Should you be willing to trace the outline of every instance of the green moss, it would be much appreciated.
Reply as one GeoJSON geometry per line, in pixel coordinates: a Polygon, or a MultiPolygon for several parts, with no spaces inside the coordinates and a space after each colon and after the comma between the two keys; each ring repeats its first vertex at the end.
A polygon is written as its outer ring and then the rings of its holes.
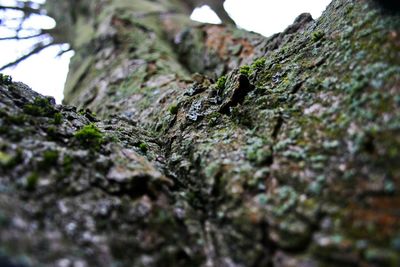
{"type": "Polygon", "coordinates": [[[218,121],[221,116],[222,115],[218,112],[215,112],[211,113],[208,117],[208,125],[211,127],[216,126],[218,123],[218,121]]]}
{"type": "Polygon", "coordinates": [[[390,251],[379,248],[371,248],[367,249],[364,255],[364,256],[367,261],[367,262],[380,263],[377,265],[382,266],[399,266],[400,258],[395,252],[390,251]]]}
{"type": "Polygon", "coordinates": [[[221,163],[217,161],[216,162],[212,162],[205,168],[204,172],[206,177],[215,177],[221,169],[221,163]]]}
{"type": "Polygon", "coordinates": [[[12,83],[12,78],[11,76],[0,73],[0,84],[4,85],[8,85],[12,83]]]}
{"type": "Polygon", "coordinates": [[[34,191],[36,188],[37,184],[39,180],[39,176],[36,172],[32,172],[26,179],[26,189],[29,191],[34,191]]]}
{"type": "Polygon", "coordinates": [[[117,135],[113,134],[107,134],[104,139],[105,139],[106,142],[110,142],[115,143],[119,141],[119,139],[117,135]]]}
{"type": "Polygon", "coordinates": [[[57,125],[61,124],[62,122],[62,114],[60,112],[56,112],[53,117],[53,123],[57,125]]]}
{"type": "Polygon", "coordinates": [[[178,106],[177,104],[173,104],[169,107],[168,111],[169,109],[170,114],[173,114],[174,115],[178,113],[178,106]]]}
{"type": "Polygon", "coordinates": [[[7,167],[12,162],[13,158],[12,156],[4,152],[0,151],[0,166],[7,167]]]}
{"type": "Polygon", "coordinates": [[[148,145],[146,143],[142,142],[141,142],[138,147],[139,147],[140,150],[144,153],[146,153],[148,150],[148,145]]]}
{"type": "Polygon", "coordinates": [[[36,97],[33,103],[26,104],[24,107],[24,112],[31,115],[36,116],[50,116],[54,114],[54,109],[50,102],[51,101],[47,98],[36,97]]]}
{"type": "Polygon", "coordinates": [[[249,150],[246,152],[246,156],[248,160],[253,162],[256,161],[257,157],[257,153],[256,152],[258,151],[254,150],[249,150]]]}
{"type": "Polygon", "coordinates": [[[73,166],[73,158],[71,156],[67,155],[65,155],[63,161],[63,166],[65,174],[70,174],[72,172],[73,166]]]}
{"type": "Polygon", "coordinates": [[[48,150],[43,153],[43,159],[41,163],[40,164],[41,167],[47,169],[51,167],[56,165],[58,160],[58,151],[48,150]]]}
{"type": "Polygon", "coordinates": [[[74,137],[78,140],[81,145],[87,148],[92,148],[96,150],[100,148],[100,146],[103,142],[103,135],[99,129],[93,124],[90,124],[85,126],[74,134],[74,137]]]}
{"type": "Polygon", "coordinates": [[[267,204],[268,202],[268,196],[264,193],[260,193],[262,194],[258,194],[256,197],[256,201],[257,199],[258,204],[263,206],[267,204]]]}
{"type": "Polygon", "coordinates": [[[260,58],[256,60],[255,60],[251,66],[251,68],[254,72],[254,70],[258,70],[264,68],[266,60],[265,58],[260,58]]]}
{"type": "Polygon", "coordinates": [[[392,194],[396,192],[396,188],[395,184],[391,181],[385,181],[384,186],[384,191],[387,193],[392,194]]]}
{"type": "Polygon", "coordinates": [[[222,76],[217,80],[216,84],[216,88],[220,90],[226,89],[225,88],[226,83],[227,79],[226,76],[222,76]]]}
{"type": "Polygon", "coordinates": [[[240,74],[247,76],[249,76],[251,74],[251,70],[250,66],[246,65],[242,66],[241,66],[239,70],[240,74]]]}
{"type": "Polygon", "coordinates": [[[256,164],[261,165],[268,165],[272,163],[272,150],[267,147],[257,150],[256,157],[256,164]]]}
{"type": "Polygon", "coordinates": [[[17,115],[13,115],[7,116],[5,117],[5,121],[7,124],[11,124],[20,125],[24,124],[27,118],[27,116],[23,114],[19,114],[17,115]]]}
{"type": "Polygon", "coordinates": [[[272,152],[268,147],[258,148],[259,149],[252,147],[249,150],[248,148],[246,155],[248,160],[257,164],[258,165],[269,165],[272,161],[272,152]]]}
{"type": "Polygon", "coordinates": [[[1,211],[0,212],[0,225],[1,227],[5,227],[9,225],[11,221],[9,217],[7,217],[7,215],[1,211]]]}
{"type": "Polygon", "coordinates": [[[313,42],[316,42],[320,40],[324,37],[325,33],[323,31],[317,30],[319,31],[315,31],[311,34],[311,38],[313,42]]]}
{"type": "Polygon", "coordinates": [[[2,167],[6,169],[12,168],[18,164],[22,161],[22,153],[18,148],[17,150],[14,155],[13,155],[0,151],[0,167],[2,167]]]}
{"type": "Polygon", "coordinates": [[[44,130],[46,131],[46,132],[50,138],[50,139],[54,140],[58,138],[57,128],[54,126],[50,126],[44,130]]]}
{"type": "Polygon", "coordinates": [[[273,211],[276,215],[280,216],[284,214],[296,205],[297,200],[298,196],[297,192],[291,187],[289,186],[283,186],[278,189],[277,190],[276,194],[274,197],[274,201],[278,201],[276,205],[274,205],[274,209],[273,211]]]}
{"type": "Polygon", "coordinates": [[[32,104],[26,104],[24,107],[24,112],[31,115],[37,116],[41,116],[42,114],[42,112],[40,108],[32,104]]]}

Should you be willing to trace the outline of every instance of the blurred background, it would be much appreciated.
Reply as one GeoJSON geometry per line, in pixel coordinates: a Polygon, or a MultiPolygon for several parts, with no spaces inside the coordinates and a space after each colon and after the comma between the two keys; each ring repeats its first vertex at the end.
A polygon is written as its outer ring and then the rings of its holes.
{"type": "MultiPolygon", "coordinates": [[[[224,5],[226,10],[239,26],[241,28],[259,33],[265,36],[269,36],[273,34],[284,30],[287,26],[291,24],[298,15],[305,12],[311,13],[314,19],[318,18],[322,13],[331,0],[304,0],[300,1],[296,0],[226,0],[224,5]]],[[[11,75],[14,81],[21,81],[27,84],[39,93],[52,96],[56,99],[57,103],[61,103],[63,96],[63,88],[68,70],[69,60],[73,55],[73,51],[69,51],[59,55],[61,47],[51,46],[23,61],[15,67],[8,68],[0,72],[11,75]]],[[[0,47],[1,55],[0,60],[0,67],[25,54],[37,40],[31,39],[24,40],[0,40],[0,47]]],[[[54,20],[45,16],[33,15],[23,23],[25,28],[52,28],[56,25],[54,20]]],[[[194,20],[212,23],[220,23],[220,21],[215,13],[207,6],[195,9],[191,17],[194,20]]],[[[5,11],[0,9],[0,21],[8,20],[12,23],[12,19],[21,15],[19,11],[5,11]]],[[[11,31],[5,27],[0,27],[0,38],[14,35],[11,31]]],[[[15,5],[15,0],[0,0],[0,6],[11,6],[15,5]]],[[[32,0],[31,2],[42,3],[46,0],[32,0]]],[[[64,45],[61,49],[67,51],[69,47],[64,45]]]]}

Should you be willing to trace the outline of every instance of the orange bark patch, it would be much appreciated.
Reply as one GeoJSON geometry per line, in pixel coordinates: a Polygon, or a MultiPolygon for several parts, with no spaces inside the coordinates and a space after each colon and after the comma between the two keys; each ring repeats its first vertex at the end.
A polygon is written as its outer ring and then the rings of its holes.
{"type": "Polygon", "coordinates": [[[389,40],[398,47],[400,47],[400,33],[396,31],[390,31],[389,34],[389,40]]]}
{"type": "Polygon", "coordinates": [[[174,19],[174,17],[170,15],[166,15],[161,18],[161,22],[166,33],[169,38],[173,39],[173,37],[179,34],[182,30],[182,26],[179,22],[178,20],[174,19]]]}
{"type": "Polygon", "coordinates": [[[254,48],[247,39],[234,39],[230,31],[225,26],[219,25],[208,25],[203,28],[206,34],[205,44],[208,49],[216,51],[220,58],[225,58],[232,55],[229,54],[229,47],[236,45],[241,45],[242,48],[238,56],[241,58],[252,56],[254,52],[254,48]]]}
{"type": "Polygon", "coordinates": [[[131,22],[129,20],[120,18],[116,16],[113,16],[111,21],[112,25],[116,26],[117,27],[123,27],[130,26],[131,24],[131,22]]]}
{"type": "Polygon", "coordinates": [[[369,229],[373,225],[377,233],[376,237],[383,238],[390,236],[400,228],[400,196],[380,196],[378,197],[370,197],[366,199],[364,203],[353,203],[348,207],[349,213],[348,219],[353,226],[354,230],[358,229],[362,231],[369,229]]]}
{"type": "Polygon", "coordinates": [[[239,57],[243,58],[252,56],[254,53],[254,47],[250,44],[248,40],[244,39],[238,39],[240,40],[236,40],[235,43],[240,43],[242,45],[242,49],[240,54],[239,57]]]}
{"type": "Polygon", "coordinates": [[[226,56],[227,55],[228,47],[232,42],[232,38],[231,34],[227,33],[226,28],[222,26],[216,25],[210,25],[212,26],[207,26],[205,27],[206,37],[205,43],[207,48],[216,51],[218,55],[222,58],[226,56]]]}

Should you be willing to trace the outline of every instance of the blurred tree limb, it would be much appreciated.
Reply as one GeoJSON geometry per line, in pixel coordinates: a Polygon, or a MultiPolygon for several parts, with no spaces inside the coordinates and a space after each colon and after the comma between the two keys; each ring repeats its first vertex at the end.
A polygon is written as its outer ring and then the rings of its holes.
{"type": "MultiPolygon", "coordinates": [[[[60,30],[60,27],[56,27],[49,29],[38,27],[30,27],[26,26],[28,20],[33,16],[47,16],[46,4],[42,4],[32,1],[15,1],[14,5],[0,5],[0,10],[2,17],[0,20],[0,30],[11,33],[8,36],[0,37],[0,41],[10,41],[15,40],[17,41],[34,40],[33,44],[21,55],[14,60],[0,67],[0,71],[15,66],[31,56],[39,53],[49,47],[57,45],[66,44],[67,40],[63,37],[65,33],[60,30]]],[[[60,55],[71,49],[62,49],[60,46],[60,55]]]]}

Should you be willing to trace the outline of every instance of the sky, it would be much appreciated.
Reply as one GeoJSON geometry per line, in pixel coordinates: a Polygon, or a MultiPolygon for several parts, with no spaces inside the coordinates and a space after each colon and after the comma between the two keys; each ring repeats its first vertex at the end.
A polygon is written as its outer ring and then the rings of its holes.
{"type": "MultiPolygon", "coordinates": [[[[284,30],[287,26],[291,24],[298,15],[305,12],[310,12],[314,19],[319,17],[326,7],[330,2],[330,0],[260,0],[225,0],[225,8],[238,25],[241,28],[259,33],[268,36],[284,30]]],[[[63,96],[63,89],[68,70],[69,60],[74,55],[72,51],[64,54],[58,57],[59,47],[51,47],[24,61],[14,68],[7,69],[1,72],[12,76],[14,81],[21,81],[27,84],[40,93],[46,95],[54,96],[58,104],[62,102],[63,96]]],[[[10,41],[0,41],[0,48],[1,53],[0,62],[1,66],[15,59],[30,47],[29,41],[20,42],[10,41]]],[[[216,23],[220,22],[215,13],[209,7],[203,7],[195,10],[190,18],[203,22],[216,23]]],[[[28,22],[28,25],[33,26],[53,27],[55,22],[49,18],[36,16],[28,22]]],[[[0,5],[9,5],[13,3],[13,0],[0,0],[0,5]]],[[[8,32],[0,30],[0,37],[9,36],[8,32]]],[[[0,12],[0,19],[5,14],[0,12]]],[[[41,2],[44,0],[35,0],[41,2]]]]}

